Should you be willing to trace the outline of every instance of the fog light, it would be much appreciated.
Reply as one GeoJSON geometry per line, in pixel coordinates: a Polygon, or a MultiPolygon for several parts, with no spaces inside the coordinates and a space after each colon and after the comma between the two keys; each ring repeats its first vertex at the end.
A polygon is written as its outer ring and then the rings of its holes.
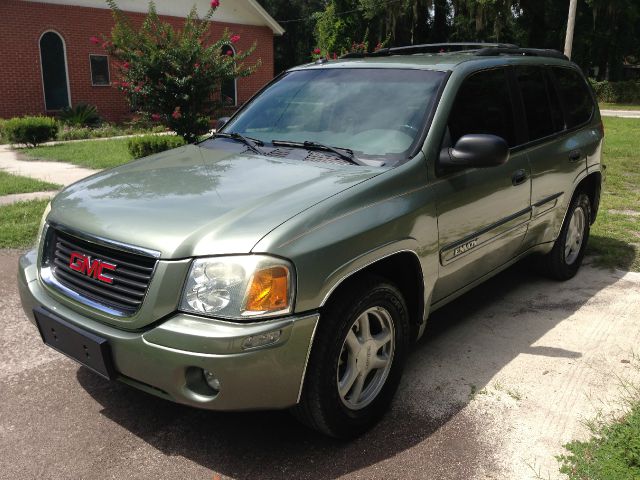
{"type": "Polygon", "coordinates": [[[280,339],[282,331],[281,330],[273,331],[252,336],[245,338],[242,343],[242,348],[247,349],[265,346],[275,343],[280,339]]]}
{"type": "Polygon", "coordinates": [[[214,390],[216,391],[216,393],[220,391],[220,383],[219,379],[215,376],[213,372],[207,370],[203,370],[206,383],[214,390]]]}

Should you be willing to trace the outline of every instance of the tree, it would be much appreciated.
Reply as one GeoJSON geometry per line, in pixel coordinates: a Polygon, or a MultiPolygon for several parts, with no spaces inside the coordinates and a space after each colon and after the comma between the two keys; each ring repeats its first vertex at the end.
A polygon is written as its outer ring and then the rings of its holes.
{"type": "MultiPolygon", "coordinates": [[[[220,89],[223,82],[252,74],[260,64],[260,60],[249,66],[243,63],[255,50],[255,44],[249,49],[231,56],[224,54],[229,49],[224,47],[237,42],[240,38],[227,30],[215,41],[210,34],[211,20],[219,4],[219,0],[212,0],[210,9],[201,20],[194,5],[180,30],[159,19],[154,3],[150,1],[148,14],[138,29],[118,7],[115,0],[106,0],[114,15],[115,24],[109,37],[103,36],[102,45],[117,63],[117,69],[121,80],[117,86],[126,96],[132,107],[156,121],[162,122],[189,142],[195,141],[198,135],[208,132],[211,116],[222,107],[220,89]]],[[[91,38],[95,44],[101,41],[96,37],[91,38]]]]}
{"type": "Polygon", "coordinates": [[[315,22],[313,14],[320,11],[324,8],[324,0],[264,0],[260,2],[268,12],[276,19],[280,21],[285,29],[284,35],[274,39],[275,72],[279,72],[308,61],[310,52],[315,47],[314,30],[315,22]]]}
{"type": "MultiPolygon", "coordinates": [[[[265,8],[288,29],[284,37],[276,40],[276,65],[278,71],[309,61],[309,51],[318,46],[324,54],[349,50],[353,42],[362,42],[368,30],[369,47],[390,38],[389,46],[460,41],[515,43],[523,47],[563,49],[570,0],[295,0],[264,0],[265,8]]],[[[624,63],[640,63],[640,0],[578,0],[572,59],[586,70],[597,73],[599,79],[622,79],[624,63]]]]}

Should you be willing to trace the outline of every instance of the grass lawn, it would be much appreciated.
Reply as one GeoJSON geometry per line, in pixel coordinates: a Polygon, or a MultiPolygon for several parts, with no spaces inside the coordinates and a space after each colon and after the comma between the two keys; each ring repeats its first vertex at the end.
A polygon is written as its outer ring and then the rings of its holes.
{"type": "Polygon", "coordinates": [[[114,167],[131,161],[132,157],[128,150],[127,145],[128,139],[113,139],[111,140],[93,140],[30,148],[21,149],[22,153],[30,157],[44,160],[68,162],[83,167],[95,169],[102,169],[114,167]]]}
{"type": "Polygon", "coordinates": [[[560,463],[560,472],[566,474],[569,480],[635,480],[640,479],[640,387],[628,381],[621,381],[621,388],[624,393],[622,398],[618,400],[622,405],[622,415],[617,418],[599,417],[592,421],[587,422],[593,437],[586,441],[572,441],[564,446],[568,453],[557,457],[560,463]]]}
{"type": "Polygon", "coordinates": [[[640,110],[640,105],[636,104],[630,104],[610,103],[601,103],[600,105],[599,103],[600,109],[619,110],[640,110]]]}
{"type": "Polygon", "coordinates": [[[0,206],[0,248],[22,248],[31,246],[35,240],[42,215],[48,203],[48,200],[31,200],[33,201],[20,202],[4,206],[0,206]]]}
{"type": "Polygon", "coordinates": [[[640,119],[604,118],[605,132],[605,143],[602,162],[607,166],[598,217],[592,228],[589,243],[588,253],[596,255],[596,262],[603,266],[616,267],[629,270],[640,271],[640,153],[640,119]]]}
{"type": "Polygon", "coordinates": [[[0,196],[13,194],[46,191],[53,191],[61,189],[63,186],[27,177],[11,174],[4,171],[0,171],[0,196]]]}

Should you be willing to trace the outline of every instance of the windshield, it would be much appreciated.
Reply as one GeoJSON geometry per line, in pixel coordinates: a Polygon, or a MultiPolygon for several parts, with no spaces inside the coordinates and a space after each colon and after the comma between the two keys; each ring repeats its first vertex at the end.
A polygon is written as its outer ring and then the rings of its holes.
{"type": "Polygon", "coordinates": [[[388,160],[406,158],[407,153],[422,132],[424,123],[434,104],[438,88],[445,75],[440,72],[417,70],[347,68],[328,68],[296,71],[290,72],[265,90],[224,127],[223,132],[234,132],[268,143],[274,140],[297,142],[311,141],[334,147],[352,150],[356,156],[383,157],[388,160]]]}

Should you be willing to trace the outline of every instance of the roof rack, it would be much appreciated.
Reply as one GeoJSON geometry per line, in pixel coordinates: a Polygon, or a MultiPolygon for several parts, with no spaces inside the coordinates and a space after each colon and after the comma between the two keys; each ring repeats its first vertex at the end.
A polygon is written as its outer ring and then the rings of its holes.
{"type": "Polygon", "coordinates": [[[528,56],[533,56],[555,58],[566,60],[570,60],[563,53],[557,50],[549,49],[522,48],[514,46],[509,48],[497,47],[489,47],[478,50],[475,54],[477,56],[492,56],[505,55],[528,56]]]}
{"type": "Polygon", "coordinates": [[[375,52],[369,53],[358,53],[354,52],[345,54],[340,58],[360,58],[374,56],[404,55],[422,53],[443,53],[476,50],[490,48],[517,48],[517,46],[512,44],[496,43],[470,42],[455,42],[451,43],[442,43],[424,44],[404,46],[387,48],[383,48],[375,52]]]}
{"type": "Polygon", "coordinates": [[[566,56],[557,50],[545,49],[521,48],[514,44],[496,43],[458,42],[454,43],[443,43],[425,44],[386,48],[370,53],[347,53],[340,58],[358,58],[416,54],[421,53],[440,53],[459,52],[463,51],[470,52],[477,56],[496,56],[500,55],[533,56],[556,58],[568,60],[566,56]]]}

